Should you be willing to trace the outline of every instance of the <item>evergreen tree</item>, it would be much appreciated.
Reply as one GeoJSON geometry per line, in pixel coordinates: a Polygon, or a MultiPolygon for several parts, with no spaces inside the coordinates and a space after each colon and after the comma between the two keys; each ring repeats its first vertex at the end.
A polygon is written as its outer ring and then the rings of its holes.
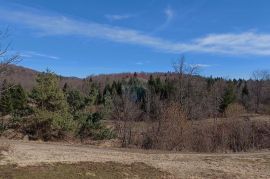
{"type": "Polygon", "coordinates": [[[155,81],[155,89],[156,93],[160,93],[162,91],[163,85],[160,78],[158,76],[155,81]]]}
{"type": "Polygon", "coordinates": [[[111,89],[113,95],[114,94],[122,95],[122,84],[119,80],[118,82],[113,81],[111,89]]]}
{"type": "Polygon", "coordinates": [[[4,115],[11,114],[13,110],[12,104],[12,100],[11,95],[9,89],[10,89],[10,85],[8,84],[6,80],[4,80],[2,85],[1,92],[2,92],[1,95],[0,104],[0,108],[2,115],[4,115]]]}
{"type": "Polygon", "coordinates": [[[242,90],[242,97],[247,96],[249,95],[249,91],[247,86],[247,82],[246,81],[242,90]]]}
{"type": "Polygon", "coordinates": [[[69,87],[67,83],[65,83],[63,87],[63,91],[66,95],[69,89],[69,87]]]}
{"type": "Polygon", "coordinates": [[[11,114],[14,113],[18,114],[22,112],[26,109],[27,105],[27,97],[26,93],[22,87],[21,85],[15,85],[13,86],[7,83],[7,81],[4,81],[3,84],[1,91],[2,91],[0,102],[0,108],[3,115],[11,114]]]}
{"type": "Polygon", "coordinates": [[[16,85],[11,88],[10,87],[10,92],[12,101],[12,105],[14,110],[21,111],[25,109],[27,105],[27,95],[25,91],[22,87],[21,85],[16,85]]]}
{"type": "Polygon", "coordinates": [[[67,101],[71,109],[73,114],[75,114],[76,111],[83,109],[85,105],[83,96],[82,96],[78,90],[69,90],[67,93],[67,101]]]}
{"type": "Polygon", "coordinates": [[[110,85],[108,84],[106,84],[103,91],[103,96],[108,92],[112,93],[112,90],[110,85]]]}
{"type": "Polygon", "coordinates": [[[34,100],[39,109],[42,109],[50,111],[56,111],[61,110],[67,108],[67,102],[65,98],[64,92],[60,89],[59,84],[59,78],[53,73],[47,70],[47,71],[43,73],[38,75],[37,80],[36,78],[37,83],[32,92],[32,97],[34,100]]]}
{"type": "Polygon", "coordinates": [[[155,81],[154,80],[153,75],[150,75],[150,77],[148,81],[148,85],[150,86],[154,86],[155,85],[155,81]]]}
{"type": "Polygon", "coordinates": [[[86,104],[89,105],[93,105],[98,103],[99,91],[97,84],[93,83],[92,85],[91,83],[90,90],[87,97],[86,98],[86,104]]]}
{"type": "Polygon", "coordinates": [[[247,109],[248,105],[249,97],[249,92],[247,84],[247,83],[246,81],[242,90],[241,97],[242,103],[247,109]]]}
{"type": "Polygon", "coordinates": [[[104,105],[103,114],[105,119],[109,117],[112,111],[113,104],[113,100],[111,95],[109,91],[106,91],[105,95],[104,96],[104,105]]]}
{"type": "MultiPolygon", "coordinates": [[[[72,117],[68,110],[68,104],[65,97],[63,90],[59,86],[59,78],[53,73],[47,70],[46,72],[39,74],[36,80],[38,84],[34,88],[32,92],[32,97],[33,101],[36,105],[35,112],[35,118],[37,123],[47,122],[52,129],[52,130],[63,131],[72,129],[73,123],[72,117]]],[[[46,129],[49,130],[51,129],[46,129]]]]}
{"type": "Polygon", "coordinates": [[[225,89],[225,92],[222,98],[222,99],[219,109],[219,110],[222,114],[228,106],[228,105],[232,103],[236,100],[236,96],[234,90],[234,86],[232,84],[228,84],[230,85],[225,89]]]}

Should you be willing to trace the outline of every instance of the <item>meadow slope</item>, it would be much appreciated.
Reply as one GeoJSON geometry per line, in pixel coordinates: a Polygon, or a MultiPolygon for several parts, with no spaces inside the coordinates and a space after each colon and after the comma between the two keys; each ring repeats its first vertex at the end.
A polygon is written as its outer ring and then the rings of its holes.
{"type": "Polygon", "coordinates": [[[270,178],[270,150],[248,153],[209,154],[189,153],[180,153],[156,151],[151,151],[128,149],[120,149],[81,145],[76,145],[60,143],[51,143],[4,140],[0,140],[1,144],[9,145],[9,151],[2,151],[2,159],[0,160],[0,164],[3,165],[15,164],[19,167],[25,167],[41,165],[45,164],[64,163],[93,162],[103,163],[106,162],[114,162],[129,165],[135,163],[144,163],[149,166],[159,169],[164,172],[168,172],[178,178],[261,178],[270,178]]]}

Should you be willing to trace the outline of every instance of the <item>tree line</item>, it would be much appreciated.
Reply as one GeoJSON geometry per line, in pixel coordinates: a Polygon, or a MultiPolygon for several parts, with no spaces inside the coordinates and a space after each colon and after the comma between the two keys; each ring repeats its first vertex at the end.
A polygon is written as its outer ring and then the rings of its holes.
{"type": "MultiPolygon", "coordinates": [[[[61,140],[68,136],[80,139],[81,141],[119,138],[123,146],[135,145],[143,148],[174,149],[181,150],[198,144],[184,144],[185,136],[198,136],[207,129],[201,129],[202,125],[196,126],[197,122],[207,124],[202,120],[211,118],[216,119],[224,117],[235,118],[248,113],[270,114],[269,73],[266,71],[256,71],[250,80],[229,80],[221,78],[201,77],[196,72],[196,68],[185,65],[183,58],[174,65],[175,72],[158,75],[149,75],[147,79],[141,79],[136,72],[127,78],[99,80],[98,78],[91,77],[84,80],[83,89],[75,89],[67,83],[62,88],[59,84],[60,77],[51,71],[47,71],[39,74],[36,80],[36,86],[29,92],[25,91],[20,84],[9,84],[5,79],[2,84],[0,103],[0,110],[2,118],[1,131],[11,128],[16,129],[32,139],[53,140],[61,140]],[[109,128],[103,124],[102,120],[114,121],[114,128],[109,128]],[[145,130],[135,128],[137,123],[143,123],[145,130]],[[11,120],[4,120],[6,115],[10,116],[11,120]],[[192,134],[185,134],[192,131],[192,134]]],[[[232,128],[218,122],[215,126],[211,126],[212,131],[217,127],[232,128]]],[[[234,123],[238,121],[226,120],[234,123]]],[[[238,127],[244,124],[240,123],[238,127]]]]}

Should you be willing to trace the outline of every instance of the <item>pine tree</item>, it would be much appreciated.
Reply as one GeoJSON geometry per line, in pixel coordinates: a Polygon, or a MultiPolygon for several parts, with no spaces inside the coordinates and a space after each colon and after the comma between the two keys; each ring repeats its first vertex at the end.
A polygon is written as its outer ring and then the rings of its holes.
{"type": "Polygon", "coordinates": [[[32,92],[32,97],[33,101],[36,105],[35,112],[35,118],[37,123],[46,121],[51,124],[52,130],[56,130],[63,131],[68,130],[72,128],[74,123],[73,122],[71,114],[68,111],[68,104],[65,96],[63,90],[59,86],[59,78],[53,73],[47,70],[46,72],[39,74],[36,80],[38,84],[34,88],[32,92]]]}
{"type": "Polygon", "coordinates": [[[49,71],[46,71],[45,73],[39,74],[36,80],[37,84],[34,88],[32,92],[32,97],[38,107],[38,108],[43,109],[50,111],[56,111],[61,110],[65,108],[67,108],[67,104],[64,93],[60,88],[59,85],[59,78],[53,73],[49,71]]]}
{"type": "Polygon", "coordinates": [[[91,84],[90,89],[90,90],[87,97],[86,98],[86,104],[88,105],[92,105],[97,104],[99,95],[99,91],[98,87],[95,83],[91,84]]]}
{"type": "Polygon", "coordinates": [[[67,93],[67,101],[71,109],[73,114],[77,113],[75,112],[82,109],[83,109],[85,105],[83,96],[82,96],[78,90],[69,90],[67,93]]]}
{"type": "Polygon", "coordinates": [[[0,105],[0,109],[3,116],[9,114],[11,114],[13,110],[12,104],[12,100],[11,95],[9,90],[11,86],[8,84],[6,80],[4,80],[2,85],[1,92],[2,92],[1,94],[0,105]]]}
{"type": "Polygon", "coordinates": [[[247,82],[246,81],[242,90],[242,97],[247,96],[249,95],[249,91],[247,86],[247,82]]]}
{"type": "Polygon", "coordinates": [[[21,111],[25,109],[27,105],[27,95],[25,91],[22,87],[21,85],[16,85],[11,88],[10,87],[10,92],[12,101],[12,105],[13,109],[17,111],[21,111]]]}
{"type": "Polygon", "coordinates": [[[230,85],[227,87],[223,96],[222,99],[219,109],[219,110],[222,114],[228,106],[228,105],[232,103],[236,100],[236,96],[234,90],[234,88],[232,84],[228,84],[230,85]]]}
{"type": "Polygon", "coordinates": [[[247,84],[247,83],[246,81],[242,90],[241,97],[242,103],[247,109],[248,105],[249,95],[249,90],[247,84]]]}
{"type": "Polygon", "coordinates": [[[106,91],[105,95],[104,96],[104,105],[103,114],[105,119],[108,118],[112,111],[113,100],[111,95],[109,91],[106,91]]]}
{"type": "Polygon", "coordinates": [[[69,88],[68,84],[66,82],[63,87],[63,92],[66,94],[68,92],[69,88]]]}

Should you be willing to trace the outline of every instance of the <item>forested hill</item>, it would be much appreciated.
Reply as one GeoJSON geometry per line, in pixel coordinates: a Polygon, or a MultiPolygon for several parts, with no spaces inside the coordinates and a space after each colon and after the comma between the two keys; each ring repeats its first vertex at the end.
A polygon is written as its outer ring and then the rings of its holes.
{"type": "MultiPolygon", "coordinates": [[[[39,73],[41,73],[41,72],[28,68],[20,66],[14,65],[10,65],[7,67],[7,71],[3,74],[1,78],[1,83],[5,78],[9,83],[16,84],[21,84],[23,88],[29,91],[30,90],[35,86],[36,82],[36,78],[39,73]]],[[[60,83],[62,87],[65,83],[67,83],[75,88],[80,89],[82,85],[83,81],[82,79],[75,77],[61,77],[60,79],[60,83]]]]}
{"type": "MultiPolygon", "coordinates": [[[[66,77],[60,76],[60,84],[62,88],[66,82],[70,87],[71,87],[76,89],[80,91],[82,91],[83,86],[84,82],[89,80],[93,80],[103,86],[107,83],[111,83],[114,81],[122,80],[124,79],[128,79],[135,76],[136,77],[142,81],[148,82],[146,81],[152,76],[155,78],[159,77],[161,80],[165,80],[167,78],[175,78],[176,74],[172,72],[157,72],[153,73],[141,72],[135,73],[124,73],[108,74],[92,75],[85,78],[71,77],[66,77]]],[[[40,71],[34,70],[26,67],[15,65],[9,65],[6,73],[2,74],[0,84],[3,80],[7,80],[9,83],[14,84],[21,84],[23,88],[27,90],[28,91],[32,89],[35,85],[36,83],[36,78],[39,73],[41,73],[40,71]]],[[[204,77],[200,77],[198,78],[202,78],[204,77]]],[[[90,71],[89,74],[91,73],[90,71]]],[[[194,75],[193,78],[195,77],[194,75]]]]}

